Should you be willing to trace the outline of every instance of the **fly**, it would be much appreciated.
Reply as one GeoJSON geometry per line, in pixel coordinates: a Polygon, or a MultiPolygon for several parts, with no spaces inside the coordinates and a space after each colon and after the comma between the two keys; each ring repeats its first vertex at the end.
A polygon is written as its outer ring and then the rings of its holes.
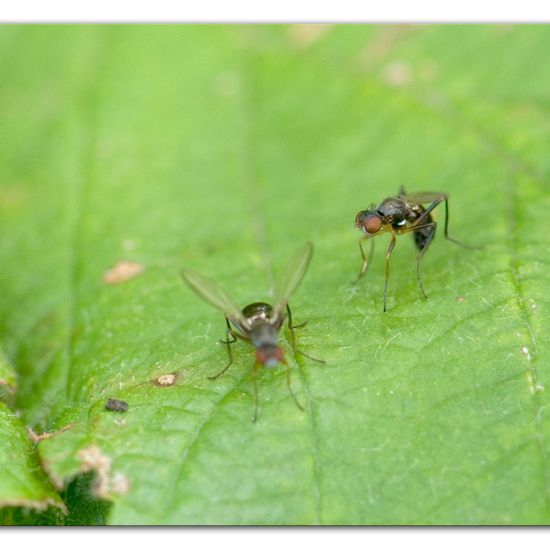
{"type": "Polygon", "coordinates": [[[231,346],[239,339],[250,342],[256,350],[255,362],[252,370],[255,394],[255,408],[253,423],[257,418],[259,403],[257,381],[257,372],[261,366],[272,368],[282,364],[286,365],[288,390],[299,409],[304,410],[291,389],[290,371],[285,358],[283,349],[278,345],[278,334],[286,319],[291,336],[291,344],[294,355],[299,354],[319,363],[325,363],[297,349],[294,329],[305,326],[305,322],[299,325],[293,325],[291,310],[287,301],[299,285],[306,273],[313,255],[313,244],[307,243],[290,258],[275,286],[274,306],[264,302],[256,302],[248,305],[241,310],[224,290],[216,283],[194,271],[186,269],[182,270],[181,274],[185,282],[203,299],[224,313],[226,322],[226,339],[219,341],[227,346],[229,362],[221,371],[208,378],[215,379],[227,371],[233,362],[231,346]]]}
{"type": "Polygon", "coordinates": [[[464,244],[451,237],[448,233],[449,212],[448,203],[448,194],[440,192],[421,192],[407,195],[402,185],[397,196],[384,199],[378,206],[373,204],[367,210],[363,210],[358,213],[355,220],[355,227],[366,233],[359,240],[362,263],[356,282],[365,274],[370,264],[374,251],[374,241],[370,240],[371,246],[368,259],[362,246],[364,241],[385,233],[391,233],[391,239],[386,254],[386,260],[384,294],[384,313],[387,309],[387,289],[389,277],[389,260],[395,245],[397,236],[408,233],[412,233],[415,245],[418,250],[417,261],[417,278],[422,295],[427,299],[421,272],[421,261],[434,237],[437,225],[432,216],[432,212],[440,203],[445,202],[445,214],[444,235],[446,239],[464,247],[472,249],[480,248],[464,244]]]}

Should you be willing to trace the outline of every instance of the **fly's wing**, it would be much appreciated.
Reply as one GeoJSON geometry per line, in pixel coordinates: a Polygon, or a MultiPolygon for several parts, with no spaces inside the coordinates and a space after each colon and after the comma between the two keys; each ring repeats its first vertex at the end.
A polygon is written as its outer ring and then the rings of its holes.
{"type": "Polygon", "coordinates": [[[308,242],[292,256],[286,265],[278,280],[275,288],[274,307],[272,317],[272,322],[274,323],[279,320],[285,309],[289,298],[299,285],[308,269],[313,253],[313,244],[308,242]]]}
{"type": "Polygon", "coordinates": [[[197,294],[206,301],[221,311],[230,319],[245,327],[249,324],[239,308],[228,295],[223,288],[211,280],[192,270],[184,269],[181,273],[182,278],[190,287],[197,294]]]}
{"type": "Polygon", "coordinates": [[[428,203],[432,203],[436,201],[442,201],[448,197],[447,193],[439,192],[421,192],[417,193],[413,193],[409,194],[402,193],[407,202],[413,204],[417,204],[422,205],[428,203]]]}

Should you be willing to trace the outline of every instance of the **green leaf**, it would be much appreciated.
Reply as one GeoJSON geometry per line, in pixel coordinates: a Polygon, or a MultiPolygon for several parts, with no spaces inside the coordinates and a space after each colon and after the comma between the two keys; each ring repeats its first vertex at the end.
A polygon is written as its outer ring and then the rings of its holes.
{"type": "Polygon", "coordinates": [[[96,498],[93,493],[93,489],[95,482],[95,473],[91,472],[86,474],[75,477],[60,494],[67,507],[60,508],[51,507],[45,512],[31,508],[26,508],[13,506],[0,509],[0,525],[24,525],[28,526],[43,525],[105,525],[105,519],[111,506],[109,502],[96,498]]]}
{"type": "MultiPolygon", "coordinates": [[[[236,26],[63,27],[3,28],[0,39],[2,65],[0,163],[3,175],[0,191],[0,318],[6,353],[18,371],[18,407],[34,430],[50,432],[37,446],[45,468],[59,489],[81,474],[95,470],[94,494],[113,503],[106,519],[113,524],[541,524],[550,522],[549,407],[547,233],[546,212],[550,210],[547,107],[548,73],[544,69],[550,35],[545,27],[459,26],[338,26],[334,27],[236,26]],[[328,363],[321,365],[287,351],[294,392],[305,410],[300,412],[287,391],[285,369],[263,370],[257,375],[261,409],[254,425],[253,349],[242,341],[234,345],[234,365],[216,381],[207,379],[226,365],[223,317],[184,286],[178,272],[186,266],[214,279],[242,304],[269,299],[273,282],[291,255],[306,241],[314,242],[315,254],[308,274],[290,302],[296,323],[309,322],[298,334],[299,349],[328,363]],[[421,298],[416,279],[415,252],[409,236],[399,237],[391,261],[387,314],[382,313],[385,237],[378,239],[373,265],[354,293],[350,285],[361,266],[353,220],[357,211],[396,193],[402,184],[411,192],[442,191],[450,194],[450,235],[484,250],[471,251],[444,240],[442,226],[422,264],[428,300],[421,298]],[[105,409],[108,397],[128,402],[125,414],[105,409]]],[[[437,208],[436,221],[443,222],[443,207],[437,208]]]]}
{"type": "Polygon", "coordinates": [[[1,349],[0,350],[0,400],[8,402],[12,400],[14,392],[15,392],[16,380],[15,372],[12,366],[8,361],[1,349]]]}
{"type": "Polygon", "coordinates": [[[44,510],[49,506],[55,506],[64,510],[64,505],[37,462],[30,440],[24,427],[21,422],[7,407],[4,403],[0,403],[0,439],[3,443],[0,447],[0,508],[11,507],[23,507],[44,510]]]}

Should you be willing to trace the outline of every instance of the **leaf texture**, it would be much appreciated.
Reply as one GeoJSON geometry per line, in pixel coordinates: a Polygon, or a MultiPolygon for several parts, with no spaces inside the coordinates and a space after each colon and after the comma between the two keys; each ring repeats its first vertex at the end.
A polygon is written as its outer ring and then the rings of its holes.
{"type": "MultiPolygon", "coordinates": [[[[80,473],[96,471],[95,495],[113,502],[107,520],[113,524],[549,524],[550,513],[548,328],[547,212],[550,207],[547,110],[548,72],[543,70],[550,37],[547,27],[461,26],[117,26],[2,28],[0,50],[4,79],[1,89],[0,204],[0,317],[4,347],[19,376],[17,406],[35,431],[52,431],[37,447],[45,468],[59,489],[80,473]],[[234,364],[218,380],[207,379],[226,365],[223,317],[187,290],[178,273],[186,266],[222,283],[241,305],[269,299],[275,275],[299,245],[309,240],[316,246],[312,264],[291,302],[296,323],[308,321],[297,337],[300,349],[327,362],[324,366],[288,352],[293,389],[305,411],[298,410],[287,390],[285,370],[262,370],[258,376],[260,414],[253,425],[252,348],[241,342],[234,345],[234,364]],[[400,236],[391,258],[387,314],[381,312],[387,238],[377,239],[373,266],[355,290],[351,284],[361,265],[353,221],[357,212],[396,193],[402,184],[409,192],[440,191],[450,194],[450,235],[484,249],[470,251],[445,240],[441,226],[422,264],[428,301],[419,295],[412,239],[400,236]],[[144,267],[130,279],[107,285],[102,275],[122,260],[144,267]],[[128,402],[126,414],[105,409],[108,397],[128,402]]],[[[443,222],[443,207],[434,216],[443,222]]]]}

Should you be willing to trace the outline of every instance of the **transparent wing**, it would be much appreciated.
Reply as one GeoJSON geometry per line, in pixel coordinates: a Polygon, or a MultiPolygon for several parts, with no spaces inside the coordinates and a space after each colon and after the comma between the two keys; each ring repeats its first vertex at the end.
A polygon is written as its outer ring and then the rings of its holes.
{"type": "Polygon", "coordinates": [[[313,244],[308,242],[293,255],[288,262],[282,272],[275,286],[274,307],[272,318],[278,320],[286,307],[289,298],[299,285],[308,269],[313,253],[313,244]]]}
{"type": "Polygon", "coordinates": [[[229,318],[246,327],[247,323],[246,319],[239,308],[228,295],[223,288],[211,280],[192,270],[185,269],[180,272],[183,280],[189,285],[191,289],[206,301],[224,313],[229,318]]]}
{"type": "Polygon", "coordinates": [[[407,193],[404,195],[408,203],[423,205],[421,204],[431,203],[438,200],[443,200],[449,196],[445,193],[439,192],[422,192],[418,193],[413,193],[409,194],[407,193]]]}

